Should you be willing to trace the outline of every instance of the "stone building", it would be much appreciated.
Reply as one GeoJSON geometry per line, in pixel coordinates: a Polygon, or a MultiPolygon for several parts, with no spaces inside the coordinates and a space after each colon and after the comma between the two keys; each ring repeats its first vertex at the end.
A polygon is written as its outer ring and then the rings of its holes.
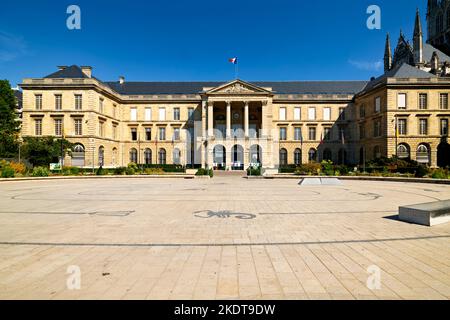
{"type": "Polygon", "coordinates": [[[427,11],[427,24],[428,38],[427,43],[428,43],[437,48],[450,55],[450,0],[428,0],[427,11]]]}
{"type": "Polygon", "coordinates": [[[400,33],[397,46],[392,57],[389,35],[386,41],[384,75],[370,81],[306,81],[284,82],[246,82],[238,79],[228,82],[129,82],[123,77],[113,82],[105,82],[93,77],[91,67],[63,66],[57,71],[43,78],[26,78],[21,85],[23,92],[23,136],[64,136],[76,145],[65,161],[66,165],[89,167],[110,167],[125,166],[131,162],[142,164],[177,164],[240,170],[257,163],[266,168],[275,168],[288,164],[297,165],[311,161],[331,160],[336,163],[360,164],[379,157],[396,155],[401,158],[409,158],[434,167],[448,165],[450,158],[447,141],[450,113],[449,106],[450,82],[449,57],[429,43],[424,43],[419,11],[417,13],[412,46],[400,33]]]}

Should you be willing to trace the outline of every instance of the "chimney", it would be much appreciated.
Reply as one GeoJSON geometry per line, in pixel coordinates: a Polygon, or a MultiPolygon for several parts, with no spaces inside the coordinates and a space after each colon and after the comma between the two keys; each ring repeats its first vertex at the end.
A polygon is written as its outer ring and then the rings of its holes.
{"type": "Polygon", "coordinates": [[[124,84],[125,80],[125,77],[124,76],[120,76],[119,78],[119,82],[120,84],[124,84]]]}
{"type": "Polygon", "coordinates": [[[66,69],[68,67],[66,66],[57,66],[57,68],[61,71],[66,69]]]}
{"type": "Polygon", "coordinates": [[[81,66],[81,69],[84,74],[90,78],[92,77],[92,67],[90,66],[81,66]]]}

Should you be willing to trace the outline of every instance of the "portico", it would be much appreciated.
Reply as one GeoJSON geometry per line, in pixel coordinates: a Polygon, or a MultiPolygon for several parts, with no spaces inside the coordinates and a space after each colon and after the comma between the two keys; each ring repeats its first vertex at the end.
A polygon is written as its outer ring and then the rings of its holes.
{"type": "Polygon", "coordinates": [[[261,88],[244,82],[239,79],[217,88],[205,88],[204,103],[203,109],[207,114],[201,118],[206,122],[202,127],[206,130],[204,135],[205,153],[205,166],[211,167],[215,169],[236,170],[244,170],[252,164],[257,164],[265,166],[270,164],[268,139],[271,139],[267,118],[267,106],[271,104],[272,94],[270,88],[261,88]]]}

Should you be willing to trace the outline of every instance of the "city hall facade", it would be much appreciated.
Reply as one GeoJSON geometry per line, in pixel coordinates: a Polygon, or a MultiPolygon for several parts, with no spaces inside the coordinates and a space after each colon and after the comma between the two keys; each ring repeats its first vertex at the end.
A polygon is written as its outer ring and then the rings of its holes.
{"type": "Polygon", "coordinates": [[[140,164],[179,164],[231,170],[242,170],[253,164],[258,164],[265,168],[273,168],[329,159],[335,163],[362,164],[373,159],[395,155],[401,158],[409,158],[430,166],[448,165],[449,157],[447,140],[450,115],[449,105],[450,83],[450,57],[424,41],[419,16],[417,12],[413,46],[400,34],[396,49],[392,55],[389,35],[386,41],[383,76],[366,81],[335,81],[249,82],[237,79],[227,82],[133,82],[121,77],[117,81],[105,82],[94,77],[92,67],[82,66],[62,66],[55,72],[43,78],[26,78],[21,85],[23,93],[22,136],[63,136],[74,144],[73,150],[65,155],[65,165],[85,167],[114,167],[125,166],[132,162],[140,164]]]}

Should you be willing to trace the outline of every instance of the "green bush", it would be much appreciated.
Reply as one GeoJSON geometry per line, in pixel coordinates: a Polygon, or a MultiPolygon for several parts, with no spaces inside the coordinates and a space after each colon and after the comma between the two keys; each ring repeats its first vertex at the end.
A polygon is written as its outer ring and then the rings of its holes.
{"type": "Polygon", "coordinates": [[[73,175],[79,175],[81,171],[80,168],[76,167],[70,167],[70,174],[73,175]]]}
{"type": "Polygon", "coordinates": [[[448,171],[443,169],[437,169],[432,172],[431,177],[434,179],[448,179],[449,175],[448,171]]]}
{"type": "Polygon", "coordinates": [[[122,175],[126,174],[127,168],[125,167],[118,167],[113,169],[113,173],[116,175],[122,175]]]}
{"type": "Polygon", "coordinates": [[[429,172],[428,173],[428,169],[427,167],[423,165],[419,165],[416,170],[415,173],[415,177],[420,178],[425,177],[429,172]]]}
{"type": "Polygon", "coordinates": [[[50,170],[45,167],[36,167],[33,169],[32,176],[35,177],[48,177],[50,174],[50,170]]]}
{"type": "Polygon", "coordinates": [[[128,175],[133,175],[137,172],[136,171],[133,167],[127,167],[125,172],[127,176],[128,175]]]}
{"type": "Polygon", "coordinates": [[[14,178],[15,174],[15,170],[9,166],[3,166],[1,174],[2,179],[3,178],[14,178]]]}
{"type": "Polygon", "coordinates": [[[194,175],[199,176],[208,176],[213,177],[214,174],[213,169],[209,169],[199,168],[196,174],[194,175]]]}
{"type": "Polygon", "coordinates": [[[323,160],[321,163],[322,168],[322,172],[326,175],[328,176],[332,176],[335,175],[335,170],[333,164],[333,162],[329,160],[323,160]]]}
{"type": "Polygon", "coordinates": [[[107,171],[102,168],[104,167],[100,166],[96,171],[96,175],[99,176],[107,174],[107,171]]]}
{"type": "Polygon", "coordinates": [[[251,167],[247,168],[247,175],[250,176],[261,176],[261,167],[251,167]]]}

